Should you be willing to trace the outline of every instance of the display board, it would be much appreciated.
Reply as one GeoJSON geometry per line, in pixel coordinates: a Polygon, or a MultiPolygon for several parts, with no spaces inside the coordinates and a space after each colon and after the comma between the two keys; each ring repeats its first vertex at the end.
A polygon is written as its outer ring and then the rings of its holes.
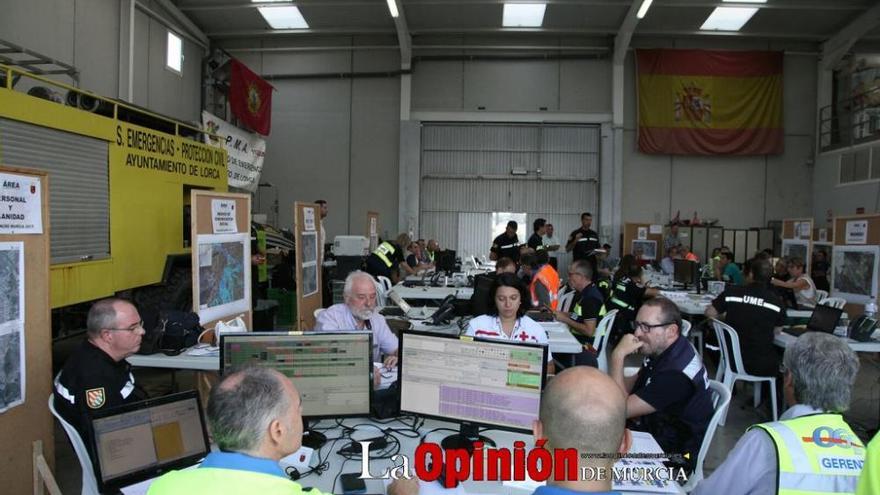
{"type": "Polygon", "coordinates": [[[782,243],[781,256],[796,257],[802,258],[805,263],[805,273],[811,274],[812,269],[813,233],[813,219],[809,218],[799,218],[795,219],[783,219],[782,228],[782,243]]]}
{"type": "Polygon", "coordinates": [[[295,269],[298,324],[296,328],[300,331],[309,331],[314,329],[315,325],[314,311],[322,307],[321,278],[321,262],[318,248],[320,224],[320,208],[318,204],[296,202],[294,206],[295,260],[295,269]]]}
{"type": "Polygon", "coordinates": [[[217,192],[201,190],[191,190],[192,223],[191,228],[192,249],[193,311],[200,315],[200,325],[211,330],[218,321],[227,321],[241,315],[249,330],[255,330],[252,325],[252,277],[250,225],[251,199],[247,194],[217,192]]]}
{"type": "Polygon", "coordinates": [[[369,253],[371,253],[378,247],[379,229],[379,212],[367,211],[367,221],[365,235],[369,242],[369,253]]]}
{"type": "Polygon", "coordinates": [[[50,251],[49,196],[49,180],[46,172],[0,166],[0,185],[2,210],[7,214],[0,221],[0,371],[3,375],[0,390],[0,444],[5,448],[0,465],[0,477],[3,493],[30,493],[34,491],[33,460],[28,448],[36,440],[42,441],[45,459],[54,467],[54,434],[53,419],[47,407],[47,399],[51,393],[52,371],[51,318],[49,284],[50,251]]]}
{"type": "Polygon", "coordinates": [[[848,301],[847,312],[852,316],[860,314],[863,310],[863,305],[872,300],[878,303],[878,278],[880,270],[880,215],[857,215],[834,218],[834,243],[831,264],[831,295],[844,298],[848,301]]]}
{"type": "Polygon", "coordinates": [[[622,249],[622,254],[633,254],[634,247],[641,249],[644,255],[649,259],[655,259],[658,261],[664,257],[665,253],[663,249],[663,228],[661,224],[638,223],[624,223],[624,239],[622,249]],[[654,258],[650,256],[650,250],[653,243],[653,252],[654,258]]]}

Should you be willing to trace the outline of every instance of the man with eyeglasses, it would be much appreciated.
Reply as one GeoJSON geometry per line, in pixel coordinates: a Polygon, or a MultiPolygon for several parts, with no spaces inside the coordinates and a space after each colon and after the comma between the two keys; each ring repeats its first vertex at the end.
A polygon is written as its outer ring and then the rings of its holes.
{"type": "Polygon", "coordinates": [[[610,374],[627,395],[627,414],[633,429],[651,433],[666,453],[674,456],[670,460],[689,471],[693,469],[705,432],[713,412],[707,373],[700,357],[694,348],[681,334],[681,315],[676,305],[666,298],[658,297],[643,302],[632,324],[634,334],[625,334],[611,355],[610,374]],[[624,377],[624,362],[626,357],[637,352],[645,357],[643,365],[635,376],[624,377]]]}
{"type": "MultiPolygon", "coordinates": [[[[135,385],[135,379],[126,360],[140,348],[142,338],[145,332],[138,310],[130,302],[121,299],[112,298],[96,302],[91,308],[87,317],[87,339],[67,360],[54,382],[54,401],[56,409],[65,420],[74,426],[84,439],[90,412],[134,402],[147,398],[145,393],[135,385]]],[[[89,446],[90,455],[94,460],[94,454],[89,446]]]]}

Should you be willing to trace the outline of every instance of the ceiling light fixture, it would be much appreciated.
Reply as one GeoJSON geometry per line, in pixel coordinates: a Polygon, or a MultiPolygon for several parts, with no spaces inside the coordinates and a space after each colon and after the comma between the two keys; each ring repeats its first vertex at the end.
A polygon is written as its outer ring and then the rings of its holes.
{"type": "Polygon", "coordinates": [[[271,28],[276,29],[306,29],[309,27],[298,8],[294,6],[282,6],[270,7],[257,7],[259,11],[271,28]]]}
{"type": "Polygon", "coordinates": [[[702,30],[733,31],[739,31],[743,26],[758,10],[758,8],[746,7],[716,7],[700,28],[702,30]]]}
{"type": "Polygon", "coordinates": [[[653,0],[643,0],[643,1],[636,15],[637,19],[643,19],[651,5],[653,0]]]}
{"type": "Polygon", "coordinates": [[[396,4],[396,0],[387,0],[387,4],[391,15],[394,18],[398,18],[399,14],[398,8],[396,4]]]}
{"type": "Polygon", "coordinates": [[[767,3],[767,0],[722,0],[723,2],[736,3],[767,3]]]}
{"type": "Polygon", "coordinates": [[[503,27],[541,27],[546,9],[546,4],[541,3],[531,4],[513,4],[505,3],[503,6],[503,16],[502,23],[503,27]]]}

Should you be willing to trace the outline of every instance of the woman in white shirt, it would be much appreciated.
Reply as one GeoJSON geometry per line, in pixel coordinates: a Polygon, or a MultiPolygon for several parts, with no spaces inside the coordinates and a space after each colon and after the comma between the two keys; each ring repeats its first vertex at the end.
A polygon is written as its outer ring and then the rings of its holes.
{"type": "MultiPolygon", "coordinates": [[[[549,341],[545,330],[536,322],[525,314],[527,307],[523,302],[529,300],[527,289],[515,274],[503,273],[497,276],[492,288],[492,300],[495,304],[489,307],[489,314],[478,316],[470,320],[465,335],[493,339],[535,344],[549,345],[549,341]]],[[[548,350],[548,373],[553,371],[551,363],[552,357],[548,350]]]]}
{"type": "Polygon", "coordinates": [[[790,281],[784,281],[774,278],[771,279],[771,284],[778,287],[788,288],[793,290],[798,308],[803,309],[811,309],[815,307],[817,303],[817,296],[815,282],[805,273],[805,263],[803,259],[799,258],[794,258],[789,261],[788,270],[790,277],[790,281]]]}

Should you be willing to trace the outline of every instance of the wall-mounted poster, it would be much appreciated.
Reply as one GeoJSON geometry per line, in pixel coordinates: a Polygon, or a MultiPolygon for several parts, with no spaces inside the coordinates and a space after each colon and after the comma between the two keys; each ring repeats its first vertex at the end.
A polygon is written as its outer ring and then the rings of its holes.
{"type": "Polygon", "coordinates": [[[639,240],[643,240],[647,239],[648,232],[648,228],[646,227],[638,227],[637,230],[637,239],[639,240]]]}
{"type": "Polygon", "coordinates": [[[24,248],[22,242],[0,242],[0,413],[23,403],[25,399],[25,372],[24,323],[25,306],[24,291],[24,248]]]}
{"type": "Polygon", "coordinates": [[[655,240],[632,240],[632,254],[640,259],[649,260],[655,260],[657,256],[657,245],[655,240]]]}
{"type": "Polygon", "coordinates": [[[868,220],[853,220],[846,222],[845,233],[845,244],[861,244],[863,245],[867,243],[868,220]]]}
{"type": "Polygon", "coordinates": [[[226,234],[238,232],[235,208],[235,199],[211,199],[212,221],[213,234],[226,234]]]}
{"type": "Polygon", "coordinates": [[[197,240],[198,271],[194,275],[195,292],[198,296],[198,311],[201,321],[206,322],[249,310],[251,297],[250,248],[249,232],[240,234],[198,235],[197,240]]]}
{"type": "Polygon", "coordinates": [[[42,227],[41,190],[41,182],[40,177],[6,173],[0,173],[0,234],[40,234],[44,231],[42,227]]]}
{"type": "Polygon", "coordinates": [[[862,304],[876,300],[878,291],[878,266],[880,266],[880,246],[834,246],[832,258],[832,276],[831,289],[832,295],[842,297],[851,303],[862,304]]]}

